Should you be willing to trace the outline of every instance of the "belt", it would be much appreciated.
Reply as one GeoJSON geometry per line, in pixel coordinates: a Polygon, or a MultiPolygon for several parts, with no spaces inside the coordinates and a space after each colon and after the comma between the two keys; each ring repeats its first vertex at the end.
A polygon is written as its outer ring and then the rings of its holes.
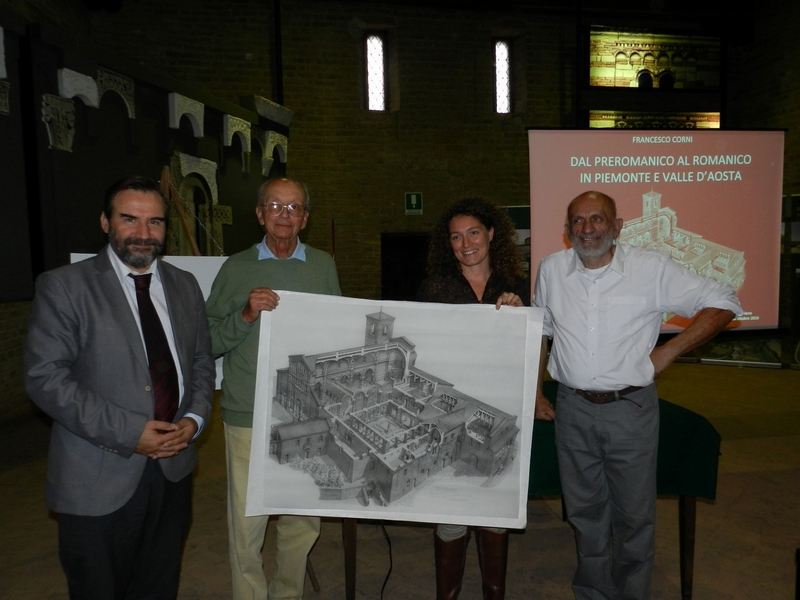
{"type": "Polygon", "coordinates": [[[612,391],[590,391],[579,389],[573,389],[574,392],[594,404],[604,404],[616,401],[626,395],[643,389],[643,386],[629,386],[620,390],[612,391]]]}

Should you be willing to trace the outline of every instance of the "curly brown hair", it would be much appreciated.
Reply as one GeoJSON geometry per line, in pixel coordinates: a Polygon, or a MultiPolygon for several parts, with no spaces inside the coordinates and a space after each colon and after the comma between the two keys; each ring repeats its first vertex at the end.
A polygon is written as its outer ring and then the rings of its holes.
{"type": "Polygon", "coordinates": [[[429,276],[444,276],[460,273],[460,264],[455,256],[451,245],[449,228],[451,220],[458,216],[470,216],[476,218],[488,229],[494,229],[494,234],[489,246],[490,268],[508,282],[525,278],[520,254],[516,244],[516,234],[514,226],[508,215],[491,202],[482,198],[466,198],[457,201],[450,205],[441,216],[432,233],[428,254],[427,269],[429,276]]]}

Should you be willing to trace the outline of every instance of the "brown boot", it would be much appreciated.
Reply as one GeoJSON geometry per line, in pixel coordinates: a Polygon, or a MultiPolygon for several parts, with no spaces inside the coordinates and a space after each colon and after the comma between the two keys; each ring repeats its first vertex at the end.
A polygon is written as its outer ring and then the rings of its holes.
{"type": "Polygon", "coordinates": [[[508,530],[499,533],[483,528],[476,528],[475,530],[482,581],[483,596],[484,600],[503,600],[505,595],[505,586],[508,551],[508,530]]]}
{"type": "Polygon", "coordinates": [[[436,600],[456,600],[461,590],[466,557],[466,551],[469,535],[450,541],[444,541],[440,539],[434,529],[434,540],[436,575],[436,600]]]}

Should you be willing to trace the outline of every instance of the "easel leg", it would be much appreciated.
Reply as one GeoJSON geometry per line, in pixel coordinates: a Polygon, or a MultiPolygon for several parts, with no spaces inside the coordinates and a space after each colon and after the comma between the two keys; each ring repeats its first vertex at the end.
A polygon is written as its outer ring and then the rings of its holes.
{"type": "Polygon", "coordinates": [[[342,531],[345,561],[346,600],[355,600],[356,574],[357,529],[357,521],[353,518],[344,518],[342,521],[342,531]]]}
{"type": "Polygon", "coordinates": [[[696,498],[692,496],[679,496],[679,536],[680,558],[681,598],[685,600],[691,600],[693,588],[693,573],[696,526],[696,498]]]}

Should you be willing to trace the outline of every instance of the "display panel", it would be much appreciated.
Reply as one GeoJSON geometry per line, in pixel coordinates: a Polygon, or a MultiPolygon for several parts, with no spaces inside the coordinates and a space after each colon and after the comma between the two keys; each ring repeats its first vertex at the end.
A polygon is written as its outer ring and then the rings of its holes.
{"type": "MultiPolygon", "coordinates": [[[[531,264],[533,269],[545,255],[570,246],[564,231],[567,207],[572,198],[593,189],[616,199],[619,217],[625,221],[619,242],[663,251],[687,268],[733,285],[746,312],[730,326],[775,329],[778,325],[779,266],[784,133],[776,131],[698,131],[688,132],[601,130],[529,130],[531,198],[531,264]]],[[[680,330],[689,322],[676,316],[665,323],[663,331],[680,330]]]]}

